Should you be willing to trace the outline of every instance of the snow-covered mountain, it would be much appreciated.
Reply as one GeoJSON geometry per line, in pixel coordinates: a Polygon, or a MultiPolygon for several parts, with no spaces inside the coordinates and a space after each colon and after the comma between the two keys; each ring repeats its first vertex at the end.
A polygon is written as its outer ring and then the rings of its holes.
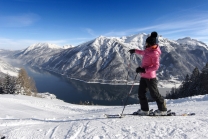
{"type": "MultiPolygon", "coordinates": [[[[114,138],[123,139],[177,139],[207,139],[208,137],[207,131],[208,127],[208,95],[195,96],[191,97],[173,100],[167,100],[167,108],[179,115],[186,113],[197,113],[193,116],[177,116],[173,117],[167,116],[159,117],[137,116],[132,116],[128,115],[123,118],[105,118],[103,114],[119,114],[122,112],[123,106],[87,106],[71,104],[55,99],[51,99],[37,98],[29,96],[17,95],[0,95],[0,137],[4,136],[8,139],[75,139],[116,139],[114,138]]],[[[140,107],[137,103],[133,105],[128,105],[125,107],[124,114],[130,114],[135,111],[140,107]]],[[[157,109],[156,102],[152,103],[149,103],[151,109],[157,109]]]]}
{"type": "Polygon", "coordinates": [[[32,65],[38,66],[42,64],[47,62],[51,57],[57,53],[59,53],[64,50],[63,48],[58,46],[54,44],[44,43],[36,43],[38,44],[34,44],[30,46],[18,53],[13,56],[22,60],[26,63],[32,65]]]}
{"type": "Polygon", "coordinates": [[[46,43],[37,43],[35,44],[34,44],[28,47],[21,52],[19,52],[23,55],[42,55],[56,51],[60,50],[61,48],[61,50],[64,49],[58,46],[58,45],[46,43]]]}
{"type": "Polygon", "coordinates": [[[63,74],[68,76],[69,77],[74,78],[78,78],[84,80],[89,81],[89,79],[93,81],[97,81],[100,79],[107,80],[111,80],[116,78],[118,80],[122,80],[126,77],[127,73],[126,74],[129,55],[128,51],[129,47],[125,46],[122,42],[120,42],[115,38],[109,38],[101,36],[93,40],[80,45],[72,49],[68,49],[59,54],[55,55],[47,64],[44,68],[50,68],[48,69],[59,71],[63,74]]]}
{"type": "Polygon", "coordinates": [[[202,48],[204,48],[208,50],[208,46],[204,43],[200,41],[193,39],[190,38],[190,37],[186,37],[182,39],[178,39],[177,42],[179,43],[184,47],[188,49],[193,49],[193,50],[197,48],[195,47],[198,47],[202,49],[203,51],[204,49],[202,48]]]}
{"type": "Polygon", "coordinates": [[[7,74],[11,76],[17,76],[18,75],[18,71],[19,69],[12,66],[6,62],[1,59],[0,60],[0,77],[3,77],[7,74]]]}
{"type": "MultiPolygon", "coordinates": [[[[128,68],[130,56],[128,50],[133,48],[140,49],[144,49],[143,47],[148,34],[143,33],[130,36],[125,36],[120,38],[116,37],[107,37],[101,36],[90,41],[69,49],[54,49],[46,47],[38,47],[39,45],[32,46],[26,49],[20,53],[16,55],[18,58],[22,59],[29,64],[39,66],[46,69],[59,73],[63,75],[71,78],[75,78],[91,82],[111,82],[113,79],[113,82],[125,82],[127,75],[128,68]]],[[[176,79],[180,80],[184,78],[186,74],[190,74],[195,67],[202,68],[208,60],[208,47],[206,44],[193,39],[189,38],[180,39],[176,41],[172,40],[159,36],[158,39],[160,47],[162,51],[161,60],[161,64],[160,68],[158,72],[158,78],[161,80],[165,80],[176,79]]],[[[131,63],[129,75],[129,80],[133,80],[135,75],[135,69],[140,65],[141,61],[141,57],[134,55],[131,59],[131,63]]]]}
{"type": "Polygon", "coordinates": [[[22,50],[10,50],[0,49],[0,57],[11,57],[17,53],[18,53],[22,50]]]}
{"type": "Polygon", "coordinates": [[[190,39],[187,40],[187,38],[176,40],[178,41],[173,41],[160,37],[159,40],[159,44],[161,47],[162,52],[161,59],[161,65],[158,74],[160,79],[161,78],[165,77],[165,79],[167,79],[172,77],[176,77],[180,79],[182,79],[186,74],[190,74],[196,66],[200,69],[203,68],[208,61],[208,49],[207,45],[198,41],[190,39]],[[189,43],[185,43],[186,41],[188,42],[189,40],[189,43]]]}
{"type": "Polygon", "coordinates": [[[75,47],[72,45],[65,45],[64,44],[63,49],[67,49],[75,47]]]}

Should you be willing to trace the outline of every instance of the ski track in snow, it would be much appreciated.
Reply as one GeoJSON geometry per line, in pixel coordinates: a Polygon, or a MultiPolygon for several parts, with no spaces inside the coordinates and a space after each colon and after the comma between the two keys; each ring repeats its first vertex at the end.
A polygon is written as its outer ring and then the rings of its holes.
{"type": "MultiPolygon", "coordinates": [[[[208,137],[207,131],[208,127],[208,95],[175,100],[167,100],[167,107],[178,114],[181,114],[187,112],[196,112],[195,116],[150,117],[144,116],[143,117],[137,116],[126,116],[123,118],[105,118],[103,114],[116,114],[121,113],[123,106],[87,106],[70,104],[59,100],[53,100],[17,95],[0,95],[0,135],[4,136],[8,139],[116,139],[114,138],[123,139],[133,139],[137,138],[142,139],[193,139],[207,139],[208,137]]],[[[138,104],[126,106],[124,113],[131,113],[139,108],[138,104]]],[[[156,109],[157,108],[155,103],[150,103],[150,108],[156,109]]]]}

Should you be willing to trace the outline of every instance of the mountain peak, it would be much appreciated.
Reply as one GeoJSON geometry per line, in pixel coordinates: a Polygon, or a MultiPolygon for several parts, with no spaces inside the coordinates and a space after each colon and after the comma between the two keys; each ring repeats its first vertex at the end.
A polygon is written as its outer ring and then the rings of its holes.
{"type": "Polygon", "coordinates": [[[25,54],[28,53],[35,53],[35,51],[37,55],[38,54],[49,52],[60,50],[63,50],[63,48],[55,44],[45,43],[37,43],[30,45],[30,46],[23,50],[22,51],[21,53],[25,54]]]}
{"type": "Polygon", "coordinates": [[[97,38],[107,38],[105,36],[101,35],[97,38]]]}
{"type": "Polygon", "coordinates": [[[186,38],[178,39],[177,42],[181,44],[190,46],[192,49],[193,45],[194,47],[199,46],[203,47],[208,50],[208,46],[204,43],[195,39],[193,39],[189,37],[184,37],[186,38]]]}
{"type": "Polygon", "coordinates": [[[55,44],[45,43],[35,43],[37,44],[33,44],[26,49],[30,50],[38,48],[44,48],[57,49],[63,49],[61,47],[55,44]]]}

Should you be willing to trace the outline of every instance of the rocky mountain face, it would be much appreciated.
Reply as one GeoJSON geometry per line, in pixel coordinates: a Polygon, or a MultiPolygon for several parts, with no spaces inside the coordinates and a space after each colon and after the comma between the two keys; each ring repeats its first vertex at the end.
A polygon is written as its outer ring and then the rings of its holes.
{"type": "MultiPolygon", "coordinates": [[[[79,45],[75,47],[70,47],[66,49],[50,44],[35,44],[16,54],[13,56],[22,60],[26,63],[35,66],[47,69],[60,74],[67,77],[74,78],[82,80],[89,82],[98,82],[109,83],[111,82],[124,83],[127,78],[127,74],[129,69],[129,80],[133,80],[136,74],[135,69],[140,65],[142,57],[134,54],[130,57],[128,50],[133,48],[140,49],[144,49],[143,47],[148,36],[147,34],[138,34],[119,38],[115,37],[107,37],[101,36],[95,39],[85,43],[79,45]]],[[[208,47],[205,43],[189,38],[189,37],[181,39],[175,41],[167,39],[159,35],[158,40],[162,53],[160,62],[161,62],[160,68],[158,72],[158,78],[161,80],[170,80],[174,79],[178,80],[182,80],[186,75],[191,73],[194,68],[197,67],[200,69],[208,62],[208,47]]]]}

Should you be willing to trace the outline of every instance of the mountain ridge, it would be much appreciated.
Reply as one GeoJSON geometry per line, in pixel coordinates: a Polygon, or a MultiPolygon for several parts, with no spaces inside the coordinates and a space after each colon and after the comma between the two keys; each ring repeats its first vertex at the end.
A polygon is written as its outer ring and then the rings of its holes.
{"type": "MultiPolygon", "coordinates": [[[[129,70],[129,80],[133,80],[135,75],[135,70],[141,63],[141,56],[133,55],[130,61],[130,55],[128,50],[133,48],[136,49],[144,49],[145,40],[150,35],[143,33],[129,36],[117,37],[108,37],[102,36],[81,44],[77,46],[66,49],[59,48],[54,51],[50,48],[44,49],[39,50],[41,51],[32,51],[28,53],[24,53],[26,49],[19,53],[14,56],[15,58],[22,59],[26,63],[35,66],[43,68],[60,74],[66,77],[79,79],[88,82],[110,82],[113,80],[118,82],[126,82],[127,72],[129,70]],[[128,69],[129,62],[131,62],[131,67],[128,69]]],[[[158,40],[162,53],[160,62],[161,62],[160,68],[157,73],[159,80],[172,80],[173,78],[177,80],[182,80],[186,75],[191,73],[196,66],[200,69],[205,65],[208,60],[208,46],[204,43],[187,37],[176,41],[172,40],[159,36],[158,40]],[[188,39],[189,43],[185,43],[188,39]],[[194,43],[190,43],[191,40],[194,43]]]]}

